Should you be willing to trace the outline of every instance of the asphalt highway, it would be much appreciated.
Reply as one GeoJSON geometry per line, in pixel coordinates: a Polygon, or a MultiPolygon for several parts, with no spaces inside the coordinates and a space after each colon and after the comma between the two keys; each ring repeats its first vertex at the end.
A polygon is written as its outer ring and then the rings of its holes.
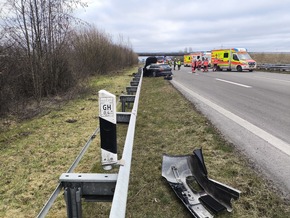
{"type": "Polygon", "coordinates": [[[290,198],[290,92],[290,75],[265,72],[230,72],[226,71],[218,72],[205,72],[198,71],[193,74],[190,67],[181,67],[181,70],[175,70],[172,83],[184,96],[194,103],[198,110],[205,114],[212,123],[219,129],[226,139],[235,145],[239,152],[245,155],[252,164],[253,167],[264,175],[266,179],[272,181],[285,197],[290,198]]]}

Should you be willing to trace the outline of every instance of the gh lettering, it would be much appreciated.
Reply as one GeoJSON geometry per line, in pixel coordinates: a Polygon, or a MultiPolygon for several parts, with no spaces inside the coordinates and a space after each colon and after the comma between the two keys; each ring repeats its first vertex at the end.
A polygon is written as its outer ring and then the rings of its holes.
{"type": "Polygon", "coordinates": [[[110,105],[103,105],[103,110],[112,110],[112,106],[110,105]]]}

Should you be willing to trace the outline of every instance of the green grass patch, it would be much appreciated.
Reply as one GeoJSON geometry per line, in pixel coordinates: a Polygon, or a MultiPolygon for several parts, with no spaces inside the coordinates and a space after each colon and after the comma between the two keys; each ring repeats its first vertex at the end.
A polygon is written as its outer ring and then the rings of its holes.
{"type": "Polygon", "coordinates": [[[198,148],[202,148],[209,177],[240,190],[243,193],[238,201],[233,202],[233,213],[224,213],[220,217],[290,217],[290,213],[289,204],[279,198],[269,184],[261,178],[250,168],[245,160],[241,158],[235,149],[228,143],[224,140],[218,132],[205,117],[198,112],[191,103],[186,100],[179,92],[175,90],[169,82],[160,78],[145,78],[143,82],[138,114],[137,121],[132,167],[132,172],[129,191],[127,213],[127,217],[191,217],[189,213],[168,185],[164,178],[161,177],[162,155],[164,153],[175,155],[191,154],[194,149],[198,148]]]}
{"type": "MultiPolygon", "coordinates": [[[[40,211],[57,185],[59,176],[63,173],[67,171],[86,142],[98,126],[98,91],[104,89],[118,96],[125,92],[128,85],[132,77],[132,73],[136,73],[136,67],[118,74],[101,76],[95,77],[88,81],[88,90],[77,96],[73,96],[74,100],[53,106],[39,116],[32,119],[19,122],[14,117],[8,117],[0,121],[0,149],[1,153],[0,160],[0,217],[35,217],[40,211]],[[73,123],[65,122],[71,118],[77,121],[73,123]]],[[[99,139],[96,137],[83,159],[78,166],[75,172],[90,172],[95,165],[101,163],[99,158],[100,152],[99,139]]],[[[59,195],[57,202],[53,206],[48,217],[66,217],[66,208],[63,195],[59,195]]]]}
{"type": "MultiPolygon", "coordinates": [[[[233,213],[224,213],[219,217],[290,217],[290,204],[280,198],[271,185],[251,169],[246,160],[239,155],[232,145],[226,142],[206,118],[202,115],[177,91],[173,88],[169,81],[158,78],[144,78],[139,102],[128,196],[126,217],[143,218],[150,217],[191,217],[191,215],[173,192],[161,174],[162,162],[162,154],[178,155],[189,154],[196,148],[202,148],[209,177],[240,190],[242,193],[239,200],[233,202],[233,213]]],[[[60,175],[68,169],[89,137],[98,126],[98,90],[104,89],[118,96],[125,92],[125,87],[129,85],[132,73],[137,69],[133,69],[113,76],[101,76],[91,79],[89,93],[85,93],[64,105],[54,109],[42,116],[18,123],[7,119],[0,122],[7,127],[0,134],[0,146],[1,152],[0,161],[1,167],[0,194],[0,217],[35,217],[38,213],[56,186],[60,175]],[[67,123],[66,119],[77,119],[76,123],[67,123]]],[[[99,137],[96,137],[80,164],[75,172],[103,172],[100,166],[100,152],[99,137]]],[[[93,203],[83,202],[83,217],[109,217],[111,203],[93,203]]],[[[60,194],[47,217],[66,217],[66,207],[62,193],[60,194]]],[[[121,156],[128,125],[118,124],[117,130],[118,134],[119,159],[121,156]]],[[[118,167],[112,171],[117,172],[118,167]]]]}

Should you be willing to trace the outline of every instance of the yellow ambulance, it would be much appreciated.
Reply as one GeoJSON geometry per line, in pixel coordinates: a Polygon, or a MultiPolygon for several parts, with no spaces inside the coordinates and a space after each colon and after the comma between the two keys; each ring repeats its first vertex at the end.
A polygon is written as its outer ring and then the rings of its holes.
{"type": "Polygon", "coordinates": [[[191,65],[191,58],[192,60],[191,54],[188,54],[184,55],[184,67],[190,67],[191,65]]]}
{"type": "Polygon", "coordinates": [[[251,72],[255,69],[256,69],[256,61],[252,59],[245,48],[230,48],[228,49],[222,49],[212,50],[211,53],[211,62],[213,65],[214,69],[220,71],[224,69],[225,69],[229,71],[234,70],[241,72],[244,70],[247,70],[251,72]]]}
{"type": "MultiPolygon", "coordinates": [[[[204,55],[206,55],[206,52],[196,52],[192,53],[189,54],[185,55],[184,56],[184,64],[185,68],[186,66],[190,67],[192,66],[192,62],[196,60],[197,60],[201,59],[200,60],[204,59],[204,55]]],[[[210,62],[210,59],[209,60],[210,62]]]]}

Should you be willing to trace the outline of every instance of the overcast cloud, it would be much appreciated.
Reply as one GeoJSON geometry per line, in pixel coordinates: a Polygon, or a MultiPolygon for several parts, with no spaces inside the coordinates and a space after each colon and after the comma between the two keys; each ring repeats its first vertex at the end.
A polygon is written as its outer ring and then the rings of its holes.
{"type": "Polygon", "coordinates": [[[194,51],[201,50],[209,50],[222,47],[244,47],[253,52],[290,52],[290,1],[286,0],[218,0],[177,0],[87,0],[88,4],[87,8],[78,11],[76,16],[95,26],[99,29],[116,37],[121,34],[124,38],[129,39],[135,52],[157,52],[161,51],[168,52],[172,51],[176,52],[190,48],[194,51]]]}

